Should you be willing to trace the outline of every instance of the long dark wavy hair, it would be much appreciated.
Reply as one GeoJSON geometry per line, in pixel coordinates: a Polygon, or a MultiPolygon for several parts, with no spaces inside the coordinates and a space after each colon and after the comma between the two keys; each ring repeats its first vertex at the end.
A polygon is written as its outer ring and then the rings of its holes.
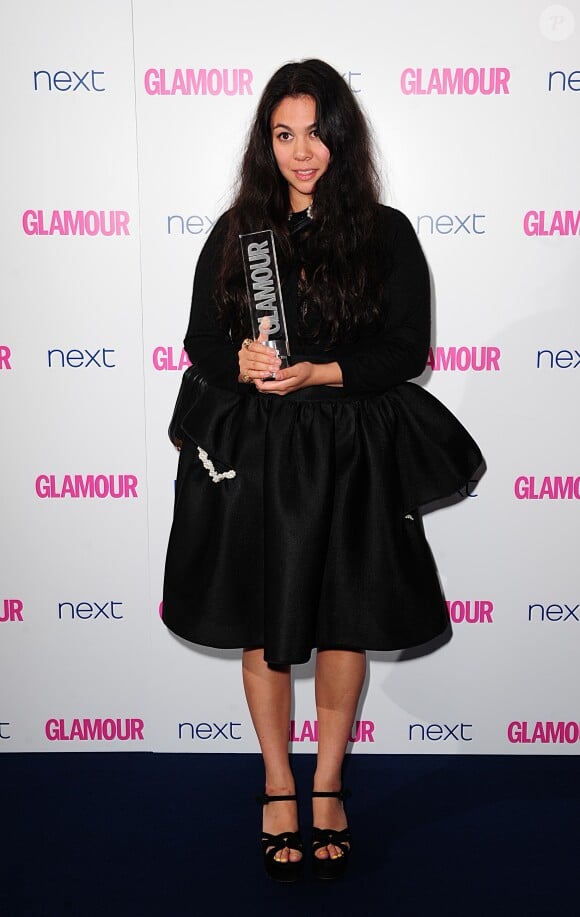
{"type": "Polygon", "coordinates": [[[241,166],[236,197],[228,216],[225,244],[216,279],[214,294],[221,322],[236,342],[250,333],[246,290],[238,234],[270,229],[274,232],[280,268],[283,276],[297,261],[301,266],[300,296],[319,319],[300,333],[315,338],[322,335],[330,345],[353,338],[360,326],[374,323],[378,320],[382,286],[379,242],[376,229],[380,184],[374,161],[369,128],[354,95],[340,74],[323,61],[314,59],[284,65],[271,78],[263,91],[249,135],[241,166]],[[317,180],[312,209],[313,219],[304,231],[292,236],[289,227],[289,193],[287,183],[279,171],[272,148],[271,120],[276,107],[287,96],[310,96],[315,100],[318,132],[321,140],[331,153],[327,171],[317,180]]]}

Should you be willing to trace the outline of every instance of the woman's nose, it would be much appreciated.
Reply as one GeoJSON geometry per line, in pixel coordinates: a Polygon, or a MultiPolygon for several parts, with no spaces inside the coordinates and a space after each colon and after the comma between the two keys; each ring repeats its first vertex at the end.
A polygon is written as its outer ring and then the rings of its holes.
{"type": "Polygon", "coordinates": [[[307,138],[302,139],[298,138],[295,145],[294,154],[294,158],[302,161],[311,158],[311,150],[309,142],[307,138]]]}

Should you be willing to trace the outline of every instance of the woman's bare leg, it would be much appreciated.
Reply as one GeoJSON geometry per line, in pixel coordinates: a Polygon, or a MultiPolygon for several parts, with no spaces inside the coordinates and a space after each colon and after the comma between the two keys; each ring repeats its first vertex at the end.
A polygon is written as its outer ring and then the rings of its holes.
{"type": "MultiPolygon", "coordinates": [[[[295,791],[295,781],[290,767],[288,750],[291,698],[290,667],[271,668],[264,660],[263,649],[244,650],[242,666],[244,688],[250,713],[263,756],[265,771],[265,792],[269,795],[293,795],[295,791]]],[[[297,802],[277,802],[263,807],[263,830],[274,835],[298,829],[297,802]]],[[[301,852],[285,848],[274,857],[281,862],[301,860],[301,852]]]]}
{"type": "MultiPolygon", "coordinates": [[[[351,733],[366,672],[366,658],[364,652],[333,650],[319,650],[317,654],[315,677],[315,688],[318,724],[318,752],[314,783],[314,791],[337,791],[341,789],[341,771],[348,741],[351,733]]],[[[341,800],[334,798],[313,798],[313,822],[316,827],[341,830],[348,826],[341,800]]],[[[333,845],[318,850],[316,855],[323,859],[341,855],[341,850],[333,845]]]]}

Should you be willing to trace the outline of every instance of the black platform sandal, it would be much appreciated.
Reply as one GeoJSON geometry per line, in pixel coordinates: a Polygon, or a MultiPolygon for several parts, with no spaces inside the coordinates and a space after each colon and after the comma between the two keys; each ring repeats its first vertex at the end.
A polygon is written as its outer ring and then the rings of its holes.
{"type": "MultiPolygon", "coordinates": [[[[276,853],[287,847],[303,854],[303,842],[299,830],[294,832],[285,832],[275,835],[262,831],[261,840],[265,870],[269,877],[278,882],[287,883],[295,882],[300,876],[303,866],[304,856],[298,861],[289,861],[284,862],[275,860],[276,853]]],[[[258,803],[262,805],[267,805],[272,802],[297,800],[296,795],[270,795],[264,794],[256,798],[258,803]]]]}
{"type": "MultiPolygon", "coordinates": [[[[312,861],[314,876],[319,879],[331,880],[339,878],[345,873],[350,855],[352,840],[349,827],[339,831],[332,829],[324,829],[313,827],[312,832],[312,861]],[[341,855],[333,859],[329,858],[320,858],[315,855],[318,850],[330,844],[337,846],[341,851],[341,855]]],[[[336,798],[342,801],[350,796],[349,790],[341,790],[336,792],[323,792],[313,791],[311,796],[316,797],[336,798]]]]}

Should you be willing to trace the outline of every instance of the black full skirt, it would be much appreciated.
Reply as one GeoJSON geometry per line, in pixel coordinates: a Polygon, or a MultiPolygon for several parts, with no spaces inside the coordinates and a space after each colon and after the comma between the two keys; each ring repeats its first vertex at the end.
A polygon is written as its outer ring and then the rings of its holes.
{"type": "Polygon", "coordinates": [[[167,553],[163,605],[163,621],[176,634],[197,644],[222,648],[263,647],[266,660],[274,665],[307,662],[313,648],[392,650],[423,644],[443,632],[449,621],[433,557],[424,534],[419,507],[454,494],[471,479],[483,461],[478,446],[457,419],[437,399],[418,386],[407,382],[380,395],[353,398],[338,388],[306,388],[289,396],[259,395],[253,388],[244,396],[211,387],[199,378],[195,379],[193,403],[181,426],[186,435],[180,455],[176,485],[174,519],[167,553]]]}

